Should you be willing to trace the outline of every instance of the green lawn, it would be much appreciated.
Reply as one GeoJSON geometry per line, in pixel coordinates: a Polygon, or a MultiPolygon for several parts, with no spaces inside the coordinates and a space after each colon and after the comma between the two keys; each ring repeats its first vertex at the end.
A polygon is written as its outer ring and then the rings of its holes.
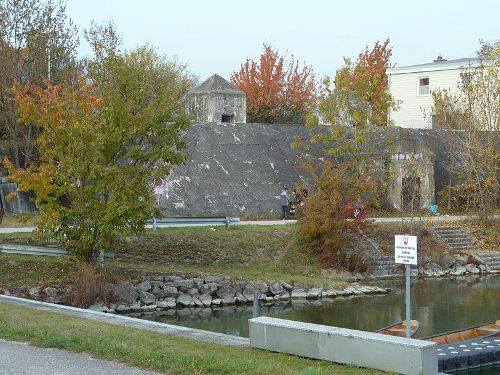
{"type": "Polygon", "coordinates": [[[274,353],[253,349],[243,349],[200,342],[179,337],[112,325],[104,323],[2,303],[0,303],[0,337],[7,340],[27,342],[36,346],[58,348],[78,352],[85,352],[95,357],[114,361],[146,369],[175,374],[266,374],[274,375],[287,374],[383,374],[379,371],[341,365],[328,362],[311,360],[288,355],[274,353]]]}
{"type": "MultiPolygon", "coordinates": [[[[297,225],[277,226],[234,226],[229,228],[217,227],[215,231],[207,227],[171,228],[162,229],[155,232],[147,231],[143,235],[125,237],[111,250],[116,258],[112,261],[107,261],[105,266],[122,279],[136,279],[141,275],[147,273],[180,273],[191,275],[200,273],[209,274],[219,274],[252,280],[283,281],[338,288],[346,285],[346,273],[336,270],[324,270],[314,255],[296,237],[297,225]]],[[[64,272],[73,266],[69,259],[34,257],[0,254],[0,269],[7,272],[0,272],[0,286],[17,286],[48,282],[52,284],[64,277],[64,272]]],[[[0,234],[0,242],[5,243],[47,245],[46,241],[39,240],[32,234],[16,234],[0,234]]]]}

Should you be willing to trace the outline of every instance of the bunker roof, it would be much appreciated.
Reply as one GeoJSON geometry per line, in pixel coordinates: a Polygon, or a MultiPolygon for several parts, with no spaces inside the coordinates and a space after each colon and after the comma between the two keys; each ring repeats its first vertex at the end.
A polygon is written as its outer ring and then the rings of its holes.
{"type": "Polygon", "coordinates": [[[188,94],[197,94],[212,93],[227,94],[244,95],[243,91],[217,74],[214,74],[202,83],[193,89],[188,92],[188,94]]]}

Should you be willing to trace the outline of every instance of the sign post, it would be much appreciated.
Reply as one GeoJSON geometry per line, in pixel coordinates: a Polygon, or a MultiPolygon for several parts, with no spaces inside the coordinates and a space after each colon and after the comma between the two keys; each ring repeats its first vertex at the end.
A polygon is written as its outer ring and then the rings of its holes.
{"type": "Polygon", "coordinates": [[[405,265],[405,294],[406,316],[406,337],[411,338],[411,305],[410,292],[410,265],[417,265],[417,237],[408,235],[395,235],[395,263],[405,265]]]}

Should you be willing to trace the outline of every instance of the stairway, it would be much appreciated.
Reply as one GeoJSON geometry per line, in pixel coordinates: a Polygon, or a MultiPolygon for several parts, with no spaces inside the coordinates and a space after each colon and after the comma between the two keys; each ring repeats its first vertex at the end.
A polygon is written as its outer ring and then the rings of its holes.
{"type": "Polygon", "coordinates": [[[475,257],[487,266],[493,271],[500,271],[500,252],[493,252],[489,253],[479,253],[475,254],[475,257]]]}
{"type": "Polygon", "coordinates": [[[465,228],[458,226],[451,227],[435,227],[431,228],[431,232],[433,233],[435,237],[439,239],[447,245],[451,252],[459,253],[474,249],[475,246],[477,246],[473,238],[465,228]]]}

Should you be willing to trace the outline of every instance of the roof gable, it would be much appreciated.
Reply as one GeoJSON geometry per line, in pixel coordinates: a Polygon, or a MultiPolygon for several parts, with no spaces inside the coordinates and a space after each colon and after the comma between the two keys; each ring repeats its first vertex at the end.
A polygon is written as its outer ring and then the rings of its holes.
{"type": "Polygon", "coordinates": [[[218,93],[244,95],[243,91],[217,74],[213,74],[212,76],[196,87],[188,92],[188,94],[218,93]]]}

